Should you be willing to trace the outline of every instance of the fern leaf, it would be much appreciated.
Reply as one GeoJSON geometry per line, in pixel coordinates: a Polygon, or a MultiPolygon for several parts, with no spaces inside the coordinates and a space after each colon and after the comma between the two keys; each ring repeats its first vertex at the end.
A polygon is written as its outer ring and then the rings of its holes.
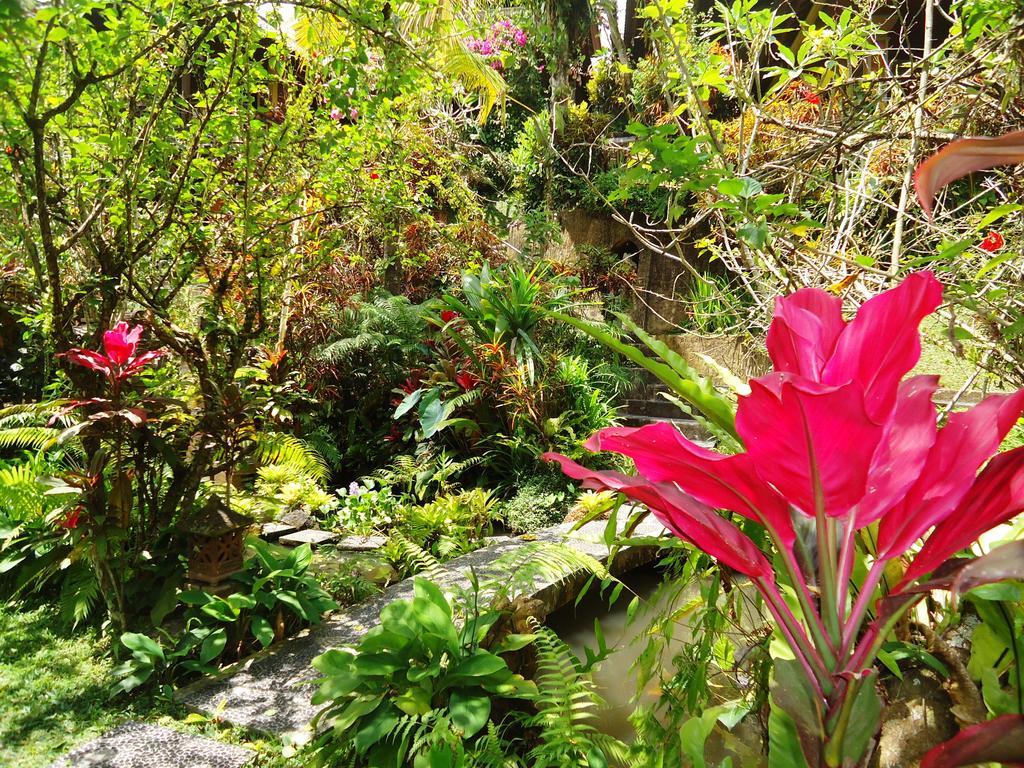
{"type": "Polygon", "coordinates": [[[99,583],[94,571],[87,563],[79,561],[69,567],[63,581],[60,597],[60,611],[63,619],[75,626],[88,617],[99,596],[99,583]]]}

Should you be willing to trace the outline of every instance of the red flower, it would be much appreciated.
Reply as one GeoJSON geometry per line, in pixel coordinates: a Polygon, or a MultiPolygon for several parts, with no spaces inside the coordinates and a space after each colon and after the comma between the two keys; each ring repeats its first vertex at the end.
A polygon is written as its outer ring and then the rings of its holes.
{"type": "Polygon", "coordinates": [[[164,355],[164,350],[151,351],[135,356],[135,352],[143,330],[140,324],[129,330],[127,322],[121,321],[103,335],[104,354],[91,350],[80,348],[73,348],[62,354],[75,363],[102,373],[112,380],[122,380],[137,374],[142,368],[164,355]]]}
{"type": "Polygon", "coordinates": [[[444,323],[448,323],[457,318],[461,316],[458,313],[452,310],[442,310],[440,314],[440,318],[444,323]]]}
{"type": "Polygon", "coordinates": [[[381,177],[380,176],[377,172],[371,172],[368,177],[372,180],[377,180],[381,177]]]}
{"type": "Polygon", "coordinates": [[[1001,233],[994,231],[990,231],[986,237],[982,241],[978,247],[987,252],[992,253],[999,251],[1005,246],[1005,240],[1001,233]]]}
{"type": "Polygon", "coordinates": [[[71,530],[76,528],[78,524],[81,512],[81,507],[76,507],[68,512],[63,519],[58,522],[58,526],[66,530],[71,530]]]}
{"type": "Polygon", "coordinates": [[[463,389],[468,391],[474,388],[480,380],[471,372],[467,371],[461,371],[455,375],[455,382],[463,389]]]}
{"type": "Polygon", "coordinates": [[[810,104],[815,105],[820,105],[820,98],[817,94],[812,91],[807,90],[803,95],[804,101],[810,104]]]}

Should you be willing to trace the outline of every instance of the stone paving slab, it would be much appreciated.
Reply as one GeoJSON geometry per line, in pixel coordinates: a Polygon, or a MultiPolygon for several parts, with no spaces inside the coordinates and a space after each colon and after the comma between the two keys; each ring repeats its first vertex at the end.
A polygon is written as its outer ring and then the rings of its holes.
{"type": "Polygon", "coordinates": [[[262,524],[261,531],[261,535],[264,539],[271,540],[275,540],[284,535],[293,533],[298,530],[296,526],[285,523],[277,522],[271,522],[262,524]]]}
{"type": "Polygon", "coordinates": [[[306,529],[283,535],[278,539],[278,543],[286,546],[295,547],[299,546],[303,544],[308,544],[315,549],[319,546],[323,545],[336,543],[341,537],[337,534],[329,531],[325,531],[317,529],[306,529]]]}
{"type": "Polygon", "coordinates": [[[353,551],[358,552],[375,551],[384,546],[387,542],[387,537],[371,535],[369,536],[344,536],[335,541],[331,542],[331,546],[337,550],[353,551]]]}
{"type": "Polygon", "coordinates": [[[183,733],[150,723],[128,722],[74,750],[64,757],[51,764],[50,768],[240,768],[250,763],[255,753],[241,747],[183,733]]]}
{"type": "MultiPolygon", "coordinates": [[[[412,597],[413,579],[406,579],[389,587],[381,594],[330,617],[325,622],[242,663],[220,678],[202,681],[179,692],[178,699],[188,707],[213,718],[277,735],[301,738],[308,733],[308,725],[318,710],[309,701],[316,687],[311,682],[319,675],[311,666],[312,660],[328,649],[354,644],[370,629],[378,624],[381,610],[392,601],[412,597]]],[[[566,544],[575,550],[604,561],[609,553],[602,537],[607,521],[596,520],[571,533],[572,523],[549,528],[530,536],[505,539],[455,559],[444,565],[446,576],[440,585],[451,591],[470,588],[472,572],[482,581],[507,577],[508,565],[500,573],[493,565],[498,558],[521,549],[532,541],[566,544]]],[[[647,517],[635,532],[635,536],[659,536],[665,529],[652,517],[647,517]]],[[[617,553],[616,564],[622,559],[633,566],[641,564],[635,560],[640,548],[623,548],[617,553]]],[[[559,594],[547,599],[555,607],[573,598],[571,594],[559,594]]],[[[534,595],[560,587],[537,580],[534,595]]]]}

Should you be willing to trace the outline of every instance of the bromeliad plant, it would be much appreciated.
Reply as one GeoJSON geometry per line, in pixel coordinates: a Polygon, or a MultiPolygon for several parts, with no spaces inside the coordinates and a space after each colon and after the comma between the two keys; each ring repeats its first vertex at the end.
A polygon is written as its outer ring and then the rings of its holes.
{"type": "Polygon", "coordinates": [[[776,660],[773,719],[798,740],[807,766],[835,768],[867,764],[882,705],[875,688],[874,660],[897,620],[932,588],[962,592],[985,582],[1024,576],[1024,542],[1015,542],[980,558],[950,558],[1024,508],[1024,447],[993,455],[1024,409],[1024,392],[990,396],[970,410],[952,414],[940,428],[932,397],[938,385],[937,376],[904,377],[920,358],[919,323],[941,303],[942,287],[930,272],[912,274],[898,286],[866,302],[850,322],[843,319],[840,299],[817,289],[803,289],[778,301],[767,341],[774,372],[751,381],[749,394],[740,398],[734,426],[746,452],[725,456],[693,443],[668,424],[601,430],[586,444],[591,450],[618,452],[633,459],[638,475],[591,471],[556,453],[546,456],[589,488],[615,490],[647,506],[672,532],[748,578],[759,591],[795,658],[776,660]],[[725,509],[762,525],[776,553],[772,558],[716,509],[725,509]],[[867,574],[857,578],[858,535],[867,528],[874,543],[863,556],[867,574]],[[886,592],[880,587],[897,570],[896,585],[886,592]]]}

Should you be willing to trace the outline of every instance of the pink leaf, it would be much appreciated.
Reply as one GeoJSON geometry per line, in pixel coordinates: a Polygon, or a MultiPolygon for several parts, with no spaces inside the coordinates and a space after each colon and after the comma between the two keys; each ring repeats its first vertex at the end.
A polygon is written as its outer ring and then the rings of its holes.
{"type": "Polygon", "coordinates": [[[883,433],[883,427],[869,419],[864,407],[862,389],[855,382],[836,387],[820,384],[779,372],[751,381],[751,395],[739,399],[736,424],[757,474],[806,515],[814,516],[819,493],[827,515],[843,516],[865,495],[870,462],[883,433]]]}
{"type": "Polygon", "coordinates": [[[108,376],[112,374],[111,361],[106,357],[95,351],[81,348],[73,348],[62,354],[68,359],[77,364],[102,373],[108,376]]]}
{"type": "Polygon", "coordinates": [[[930,271],[910,274],[897,286],[865,302],[839,338],[834,354],[824,369],[821,381],[838,386],[852,380],[860,384],[865,394],[865,404],[871,418],[880,422],[885,419],[893,405],[900,380],[919,360],[921,348],[918,328],[922,319],[938,307],[942,298],[942,286],[930,271]]]}
{"type": "Polygon", "coordinates": [[[840,299],[819,289],[803,288],[788,296],[776,298],[773,320],[767,333],[767,348],[774,365],[774,370],[797,374],[819,382],[824,367],[833,354],[836,343],[846,324],[842,317],[842,303],[840,299]]]}
{"type": "Polygon", "coordinates": [[[654,482],[670,481],[678,484],[683,490],[703,503],[716,508],[728,509],[771,527],[785,546],[791,547],[795,538],[788,503],[757,476],[746,455],[725,456],[706,449],[690,441],[673,426],[663,421],[637,428],[607,428],[593,435],[585,446],[592,451],[612,451],[630,457],[643,477],[654,482]]]}
{"type": "Polygon", "coordinates": [[[915,171],[914,180],[917,197],[928,218],[932,219],[935,194],[946,185],[970,173],[1003,165],[1010,165],[1024,162],[1024,131],[1015,131],[996,138],[986,137],[962,139],[951,142],[920,164],[915,171]]]}
{"type": "Polygon", "coordinates": [[[968,546],[986,531],[1011,519],[1024,509],[1024,446],[995,456],[976,479],[962,502],[951,515],[937,525],[905,574],[904,584],[932,571],[954,554],[968,546]]]}
{"type": "Polygon", "coordinates": [[[599,472],[590,470],[559,454],[547,453],[542,457],[548,461],[557,462],[568,476],[583,481],[586,488],[614,490],[647,506],[657,518],[678,537],[692,544],[729,567],[752,578],[760,578],[775,581],[771,564],[749,538],[742,534],[737,527],[723,518],[712,509],[668,482],[649,482],[641,477],[633,477],[615,472],[599,472]]]}
{"type": "Polygon", "coordinates": [[[880,558],[890,558],[902,554],[930,528],[945,519],[964,498],[974,482],[978,468],[997,451],[1002,440],[1024,410],[1024,389],[1013,394],[991,396],[969,410],[951,415],[947,423],[939,432],[918,479],[901,502],[891,509],[881,520],[878,536],[878,552],[880,558]]]}
{"type": "Polygon", "coordinates": [[[124,379],[132,376],[138,373],[142,368],[167,354],[165,350],[155,350],[146,352],[131,360],[120,372],[120,378],[124,379]]]}
{"type": "Polygon", "coordinates": [[[999,763],[1009,768],[1020,768],[1024,763],[1024,714],[1007,714],[985,722],[965,728],[957,736],[930,750],[921,761],[920,768],[956,768],[984,763],[999,763]]]}
{"type": "Polygon", "coordinates": [[[123,366],[134,354],[143,330],[141,325],[137,325],[130,330],[126,322],[120,321],[112,329],[105,332],[103,336],[103,342],[105,351],[110,360],[118,366],[123,366]]]}
{"type": "Polygon", "coordinates": [[[932,397],[938,386],[938,376],[918,376],[902,382],[892,416],[885,424],[883,437],[871,461],[867,493],[857,505],[855,513],[855,528],[863,528],[877,520],[902,499],[919,476],[937,436],[936,412],[932,397]]]}

